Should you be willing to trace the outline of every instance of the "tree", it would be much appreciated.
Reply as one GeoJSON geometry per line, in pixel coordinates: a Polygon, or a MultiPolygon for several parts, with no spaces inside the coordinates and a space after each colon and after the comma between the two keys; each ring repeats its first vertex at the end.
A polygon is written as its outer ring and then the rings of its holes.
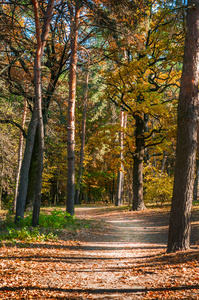
{"type": "MultiPolygon", "coordinates": [[[[16,205],[18,193],[19,182],[20,178],[20,174],[22,161],[23,147],[23,134],[21,130],[19,139],[18,154],[18,164],[16,178],[16,184],[14,200],[13,206],[13,210],[15,213],[16,209],[16,205]]],[[[27,111],[27,102],[25,98],[24,100],[24,107],[22,119],[22,125],[21,123],[22,129],[24,129],[26,119],[27,111]]]]}
{"type": "Polygon", "coordinates": [[[34,65],[35,94],[35,99],[33,112],[28,131],[24,156],[22,164],[21,171],[19,193],[17,200],[15,222],[23,218],[24,214],[26,200],[28,185],[29,170],[31,161],[32,154],[36,132],[38,126],[39,138],[39,158],[37,168],[37,179],[35,189],[35,198],[33,216],[33,226],[37,226],[39,214],[41,194],[41,186],[43,166],[43,160],[44,138],[43,126],[42,105],[42,89],[41,82],[42,84],[41,73],[41,61],[44,49],[46,42],[48,36],[54,3],[54,0],[49,0],[46,12],[42,29],[42,35],[40,32],[40,27],[38,5],[37,1],[33,0],[36,30],[37,48],[34,65]]]}
{"type": "Polygon", "coordinates": [[[178,108],[177,131],[177,138],[176,159],[174,179],[174,185],[169,228],[167,252],[174,252],[178,250],[188,250],[190,243],[190,221],[193,192],[193,187],[197,142],[198,110],[198,93],[199,71],[199,0],[188,0],[186,24],[187,29],[185,43],[183,67],[182,74],[178,108]]]}
{"type": "MultiPolygon", "coordinates": [[[[68,105],[67,128],[67,151],[68,155],[67,159],[68,163],[67,186],[67,203],[66,208],[67,212],[72,215],[74,214],[75,192],[75,113],[76,91],[76,72],[78,57],[78,38],[79,34],[78,32],[80,25],[80,13],[82,9],[88,10],[92,12],[88,18],[88,23],[91,28],[91,32],[87,32],[88,29],[85,30],[86,34],[83,40],[87,42],[88,38],[89,38],[92,31],[92,27],[99,26],[96,16],[100,18],[103,23],[107,22],[106,27],[113,23],[108,17],[104,10],[100,6],[100,4],[94,1],[85,1],[85,2],[77,0],[77,1],[68,2],[68,7],[70,15],[70,46],[71,54],[70,58],[69,77],[69,94],[68,105]],[[92,19],[92,24],[90,23],[90,19],[92,19]],[[102,19],[105,18],[106,20],[102,19]]],[[[84,17],[83,25],[85,26],[86,22],[84,17]]]]}
{"type": "MultiPolygon", "coordinates": [[[[61,201],[65,200],[65,190],[68,194],[67,209],[72,215],[74,211],[74,198],[75,170],[78,170],[81,140],[81,122],[84,118],[82,113],[83,93],[82,78],[86,77],[85,67],[85,58],[81,51],[82,45],[89,51],[91,58],[88,92],[87,129],[84,149],[84,169],[82,179],[82,188],[85,198],[93,197],[113,200],[116,189],[116,179],[119,164],[121,172],[125,167],[125,176],[129,176],[131,183],[125,179],[123,187],[134,185],[133,210],[144,208],[143,186],[144,162],[148,164],[150,159],[157,162],[157,169],[160,168],[160,160],[157,155],[162,157],[166,143],[158,147],[164,138],[169,144],[168,132],[170,128],[171,111],[175,116],[176,106],[173,100],[179,88],[178,80],[180,71],[181,53],[184,35],[182,25],[182,10],[160,0],[153,2],[147,2],[147,7],[140,1],[141,7],[138,12],[135,2],[129,1],[80,1],[76,0],[62,2],[58,1],[54,9],[53,20],[50,25],[49,34],[42,60],[42,116],[40,111],[40,121],[42,118],[46,130],[39,129],[38,116],[34,111],[35,98],[33,72],[34,59],[37,43],[34,33],[34,16],[31,4],[23,2],[20,6],[16,1],[5,2],[0,18],[7,25],[0,33],[2,40],[0,57],[1,61],[0,71],[1,79],[8,88],[11,95],[19,95],[22,102],[26,97],[32,117],[30,128],[35,117],[34,134],[27,136],[32,138],[31,149],[26,155],[30,164],[23,173],[24,179],[28,178],[26,204],[34,199],[37,178],[38,157],[42,166],[41,132],[45,131],[46,137],[45,174],[45,188],[42,193],[42,198],[46,203],[49,193],[54,198],[61,194],[61,201]],[[125,131],[124,150],[119,140],[119,123],[118,114],[121,109],[128,115],[128,126],[125,131]],[[66,150],[64,146],[68,141],[68,179],[67,177],[66,150]],[[99,83],[95,85],[95,76],[99,78],[99,83]],[[181,22],[176,23],[176,15],[181,22]],[[68,107],[68,119],[65,113],[68,107]],[[108,104],[107,99],[113,101],[108,104]],[[66,189],[67,179],[69,184],[66,189]]],[[[44,18],[47,2],[38,1],[41,24],[44,18]]],[[[119,180],[121,187],[123,180],[119,180]]],[[[121,199],[120,192],[117,199],[121,199]]],[[[151,177],[155,176],[152,170],[151,177]]]]}
{"type": "Polygon", "coordinates": [[[126,116],[123,110],[121,108],[120,110],[120,125],[121,127],[119,136],[120,140],[120,148],[121,146],[120,154],[120,158],[121,160],[118,172],[117,187],[117,191],[116,196],[115,205],[118,206],[122,205],[123,201],[123,195],[124,177],[124,167],[123,163],[124,157],[123,153],[124,151],[124,141],[125,135],[124,131],[126,127],[126,116]]]}
{"type": "Polygon", "coordinates": [[[70,37],[71,55],[70,59],[69,80],[69,93],[68,106],[67,129],[67,142],[68,162],[68,166],[67,189],[67,205],[66,209],[69,214],[74,215],[75,190],[75,112],[76,90],[76,72],[77,64],[78,30],[80,13],[81,7],[79,2],[77,1],[73,6],[70,2],[68,5],[70,13],[70,20],[71,18],[70,27],[70,37]]]}
{"type": "MultiPolygon", "coordinates": [[[[50,24],[49,36],[49,40],[46,45],[46,50],[45,48],[43,63],[45,67],[45,72],[42,73],[43,77],[43,89],[42,91],[43,95],[42,100],[43,104],[42,111],[44,126],[44,134],[46,134],[46,127],[48,123],[51,109],[52,105],[53,96],[57,88],[60,79],[63,75],[68,69],[68,65],[67,65],[70,53],[68,53],[69,49],[69,41],[67,37],[67,33],[65,30],[65,23],[68,19],[68,12],[65,8],[66,4],[61,2],[54,10],[54,19],[55,21],[50,24]]],[[[37,175],[37,168],[39,153],[39,132],[37,128],[34,144],[29,172],[29,178],[27,195],[26,200],[26,206],[32,206],[35,196],[35,190],[37,175]]],[[[41,7],[43,14],[45,13],[41,7]]],[[[54,96],[54,101],[56,98],[54,96]]]]}
{"type": "MultiPolygon", "coordinates": [[[[2,6],[1,16],[1,21],[4,26],[0,34],[3,41],[2,46],[2,53],[5,53],[4,58],[5,67],[1,67],[1,75],[4,83],[7,87],[11,95],[19,95],[27,99],[29,111],[33,112],[34,102],[35,97],[34,90],[34,79],[33,68],[35,53],[37,45],[35,36],[33,35],[34,29],[34,16],[31,5],[25,3],[19,6],[14,2],[8,2],[2,6]]],[[[42,110],[44,125],[46,127],[50,114],[50,107],[56,87],[57,88],[60,77],[68,71],[68,61],[70,54],[69,52],[67,31],[65,27],[68,20],[68,11],[65,3],[59,2],[55,9],[53,15],[54,19],[50,26],[49,37],[43,54],[42,65],[42,110]]],[[[36,184],[39,147],[39,132],[37,126],[33,149],[31,157],[31,161],[28,176],[28,188],[26,200],[27,207],[32,206],[35,196],[35,188],[36,184]]],[[[44,20],[47,3],[39,2],[40,20],[44,20]]]]}
{"type": "Polygon", "coordinates": [[[197,150],[196,154],[197,152],[196,165],[196,171],[194,184],[193,193],[193,201],[197,201],[198,195],[198,191],[199,175],[199,128],[198,126],[197,137],[197,150]]]}
{"type": "Polygon", "coordinates": [[[76,196],[75,194],[76,200],[76,204],[79,204],[79,200],[80,196],[82,181],[83,172],[84,160],[84,151],[85,147],[86,131],[87,110],[88,104],[88,91],[89,77],[90,57],[89,50],[88,52],[85,48],[81,48],[86,52],[87,57],[85,85],[85,88],[83,100],[83,108],[82,127],[81,142],[80,155],[79,166],[77,182],[76,196]]]}
{"type": "Polygon", "coordinates": [[[34,8],[35,24],[36,28],[36,32],[37,48],[34,65],[35,94],[35,108],[37,112],[37,125],[39,137],[39,153],[37,169],[37,176],[35,190],[35,197],[34,201],[33,208],[32,224],[34,227],[38,225],[41,200],[42,178],[43,168],[44,146],[44,129],[42,109],[42,88],[41,67],[41,63],[42,57],[46,43],[50,28],[50,24],[52,16],[54,5],[54,0],[49,0],[45,16],[45,20],[43,26],[42,35],[40,31],[40,26],[38,4],[37,0],[32,0],[34,8]]]}
{"type": "Polygon", "coordinates": [[[134,135],[131,140],[134,142],[130,151],[133,156],[133,210],[141,210],[145,208],[143,197],[143,162],[146,148],[160,144],[165,139],[165,129],[161,123],[169,114],[169,104],[173,99],[173,95],[178,87],[180,68],[177,67],[180,60],[179,54],[183,43],[182,12],[180,9],[176,10],[172,10],[168,4],[158,1],[148,4],[145,17],[133,31],[132,40],[127,42],[119,41],[122,45],[119,50],[117,45],[110,44],[109,55],[113,63],[110,69],[107,73],[107,84],[106,97],[115,103],[118,107],[122,107],[134,119],[131,126],[135,126],[134,135]],[[177,14],[181,22],[177,26],[174,22],[177,14]],[[127,59],[124,56],[124,48],[128,52],[127,59]],[[175,27],[175,32],[171,32],[171,27],[175,27]],[[151,125],[147,129],[147,124],[151,125]]]}

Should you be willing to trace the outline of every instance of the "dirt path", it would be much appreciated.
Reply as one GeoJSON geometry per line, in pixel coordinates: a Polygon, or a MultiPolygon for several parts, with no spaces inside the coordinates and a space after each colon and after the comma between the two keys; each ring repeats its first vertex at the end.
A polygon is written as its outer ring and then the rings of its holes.
{"type": "MultiPolygon", "coordinates": [[[[2,276],[0,282],[0,299],[105,299],[127,300],[134,299],[199,299],[199,248],[196,244],[189,252],[182,252],[170,255],[165,254],[166,249],[168,224],[168,211],[152,210],[143,212],[115,211],[108,208],[91,208],[76,208],[76,217],[91,219],[102,222],[100,228],[79,231],[72,242],[65,235],[56,243],[48,243],[20,244],[13,247],[6,246],[0,250],[0,268],[2,276]]],[[[195,244],[198,235],[194,234],[193,240],[195,244]]],[[[196,229],[194,233],[198,233],[198,224],[196,229]]]]}
{"type": "Polygon", "coordinates": [[[169,215],[168,211],[155,210],[151,210],[149,215],[149,211],[139,212],[135,212],[125,211],[121,212],[115,211],[110,212],[107,207],[102,208],[98,207],[94,207],[89,209],[85,208],[80,208],[76,209],[76,216],[79,218],[88,218],[100,220],[103,220],[108,228],[108,234],[94,236],[91,238],[99,242],[105,242],[112,243],[116,242],[123,243],[131,243],[139,245],[143,244],[147,247],[150,245],[157,244],[162,247],[165,248],[167,242],[168,228],[168,221],[169,215]]]}

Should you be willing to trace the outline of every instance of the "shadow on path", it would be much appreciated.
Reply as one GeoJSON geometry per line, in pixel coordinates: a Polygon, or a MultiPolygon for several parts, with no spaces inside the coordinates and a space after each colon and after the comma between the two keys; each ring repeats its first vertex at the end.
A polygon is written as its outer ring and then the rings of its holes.
{"type": "Polygon", "coordinates": [[[186,290],[199,289],[199,283],[194,285],[174,286],[170,287],[166,287],[148,288],[136,286],[134,288],[120,289],[109,289],[103,288],[99,289],[68,289],[52,287],[45,288],[47,287],[29,286],[11,287],[3,286],[5,287],[0,287],[0,291],[7,291],[28,290],[39,290],[56,291],[60,292],[77,293],[99,294],[103,294],[128,293],[135,293],[152,292],[173,291],[186,290]]]}

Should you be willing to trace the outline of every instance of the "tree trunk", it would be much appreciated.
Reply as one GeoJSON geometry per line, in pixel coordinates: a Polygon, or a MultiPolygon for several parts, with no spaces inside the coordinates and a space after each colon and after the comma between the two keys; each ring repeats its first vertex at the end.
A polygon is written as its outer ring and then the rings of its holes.
{"type": "Polygon", "coordinates": [[[193,201],[197,201],[198,195],[198,191],[199,175],[199,126],[198,124],[197,133],[197,152],[196,167],[196,172],[194,184],[193,199],[193,201]]]}
{"type": "Polygon", "coordinates": [[[27,210],[32,210],[35,197],[35,191],[36,183],[37,171],[39,152],[39,139],[38,128],[36,131],[35,137],[33,150],[31,160],[29,171],[28,187],[26,201],[26,206],[25,206],[27,210]]]}
{"type": "Polygon", "coordinates": [[[136,123],[135,135],[136,143],[136,150],[134,155],[133,174],[133,203],[132,208],[134,211],[146,209],[143,199],[143,169],[144,149],[144,142],[145,144],[144,137],[144,132],[145,126],[144,121],[141,115],[137,114],[134,116],[136,123]]]}
{"type": "Polygon", "coordinates": [[[174,178],[174,185],[170,219],[167,252],[174,252],[178,250],[184,250],[189,249],[190,243],[190,221],[193,192],[193,188],[195,164],[197,141],[198,111],[198,92],[199,70],[199,0],[189,0],[187,8],[187,30],[185,42],[184,58],[178,107],[177,134],[176,160],[174,178]]]}
{"type": "Polygon", "coordinates": [[[194,184],[193,197],[193,201],[195,201],[196,203],[198,196],[198,190],[199,174],[199,158],[197,158],[196,161],[196,172],[194,184]]]}
{"type": "Polygon", "coordinates": [[[124,176],[123,165],[121,162],[121,166],[120,168],[122,169],[118,170],[117,186],[117,191],[115,203],[115,206],[121,206],[123,203],[123,192],[124,176]]]}
{"type": "Polygon", "coordinates": [[[34,144],[35,134],[37,126],[38,121],[36,111],[34,108],[33,112],[29,126],[28,131],[26,142],[25,150],[21,168],[20,177],[19,193],[18,194],[16,207],[15,222],[17,222],[24,217],[24,214],[26,199],[28,187],[28,182],[30,163],[34,144]]]}
{"type": "MultiPolygon", "coordinates": [[[[18,193],[19,182],[20,176],[20,172],[22,163],[23,145],[23,134],[24,133],[20,132],[19,142],[18,153],[18,164],[16,176],[16,181],[15,194],[13,206],[13,212],[16,212],[16,205],[18,193]]],[[[22,123],[21,125],[24,130],[24,128],[26,119],[27,111],[27,102],[25,98],[24,101],[24,107],[22,119],[22,123]]]]}
{"type": "Polygon", "coordinates": [[[67,202],[66,211],[72,215],[74,215],[75,188],[75,112],[76,90],[76,78],[77,58],[78,26],[79,22],[80,8],[77,3],[74,9],[75,13],[73,12],[73,8],[70,3],[69,7],[71,18],[71,31],[70,35],[71,51],[70,65],[69,76],[69,94],[68,107],[67,130],[67,142],[68,164],[67,190],[67,202]]]}
{"type": "Polygon", "coordinates": [[[83,106],[83,111],[82,130],[81,144],[80,155],[80,161],[79,168],[78,181],[76,193],[76,199],[75,203],[78,204],[79,204],[80,194],[82,182],[83,169],[84,159],[85,138],[86,136],[86,118],[88,102],[88,91],[89,75],[90,57],[88,51],[86,51],[88,58],[86,73],[85,86],[85,90],[83,106]]]}
{"type": "Polygon", "coordinates": [[[35,106],[37,114],[38,122],[39,149],[38,163],[37,168],[37,173],[35,189],[35,197],[33,207],[32,226],[36,227],[38,225],[39,217],[41,202],[42,176],[43,170],[44,143],[44,130],[42,110],[42,89],[41,66],[41,61],[44,49],[48,35],[50,27],[50,23],[54,4],[54,0],[49,0],[47,9],[44,20],[42,35],[40,35],[40,26],[39,15],[38,4],[37,0],[32,0],[34,8],[35,23],[36,27],[37,50],[35,58],[34,67],[35,94],[35,106]]]}
{"type": "Polygon", "coordinates": [[[163,158],[161,166],[161,175],[163,173],[165,166],[168,156],[166,151],[164,151],[163,156],[163,158]]]}
{"type": "Polygon", "coordinates": [[[123,201],[123,195],[124,177],[124,167],[123,163],[124,157],[123,153],[124,149],[124,137],[125,135],[124,130],[126,127],[126,119],[127,115],[125,115],[123,110],[121,110],[120,113],[120,129],[121,127],[120,134],[120,157],[121,161],[120,164],[120,168],[118,171],[117,190],[116,198],[115,202],[115,206],[119,206],[122,205],[123,201]]]}
{"type": "Polygon", "coordinates": [[[38,45],[38,47],[34,66],[35,82],[35,98],[36,108],[38,121],[38,125],[39,147],[39,151],[37,169],[37,173],[35,187],[35,196],[33,206],[32,224],[34,227],[38,225],[39,216],[41,199],[42,178],[43,164],[44,142],[43,118],[42,113],[42,109],[41,105],[42,101],[42,96],[41,75],[41,55],[40,53],[41,49],[41,45],[38,45]]]}
{"type": "MultiPolygon", "coordinates": [[[[35,21],[36,27],[37,49],[35,60],[34,68],[35,90],[35,100],[33,112],[31,120],[29,125],[28,134],[26,141],[26,145],[21,170],[20,180],[19,193],[17,200],[15,222],[19,220],[24,217],[24,213],[27,194],[28,186],[29,172],[33,149],[37,125],[39,130],[40,138],[40,156],[38,166],[38,176],[36,184],[37,184],[35,197],[40,197],[41,191],[38,190],[41,189],[41,177],[43,166],[43,140],[43,120],[41,108],[42,99],[41,90],[41,60],[49,31],[51,18],[54,4],[54,0],[49,0],[46,13],[44,19],[44,23],[41,37],[40,35],[40,28],[39,19],[38,4],[37,0],[32,0],[34,8],[35,21]]],[[[35,202],[39,202],[39,198],[37,198],[35,202]]],[[[36,222],[33,223],[36,224],[36,222]]]]}

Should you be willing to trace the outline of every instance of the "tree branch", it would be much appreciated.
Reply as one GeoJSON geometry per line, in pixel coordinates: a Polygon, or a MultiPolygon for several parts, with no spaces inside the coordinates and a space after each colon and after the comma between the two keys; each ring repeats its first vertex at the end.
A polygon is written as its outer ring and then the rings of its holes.
{"type": "Polygon", "coordinates": [[[14,125],[20,129],[23,134],[24,138],[27,138],[27,136],[26,132],[21,125],[17,123],[14,121],[6,119],[0,119],[0,123],[3,124],[10,124],[14,125]]]}

